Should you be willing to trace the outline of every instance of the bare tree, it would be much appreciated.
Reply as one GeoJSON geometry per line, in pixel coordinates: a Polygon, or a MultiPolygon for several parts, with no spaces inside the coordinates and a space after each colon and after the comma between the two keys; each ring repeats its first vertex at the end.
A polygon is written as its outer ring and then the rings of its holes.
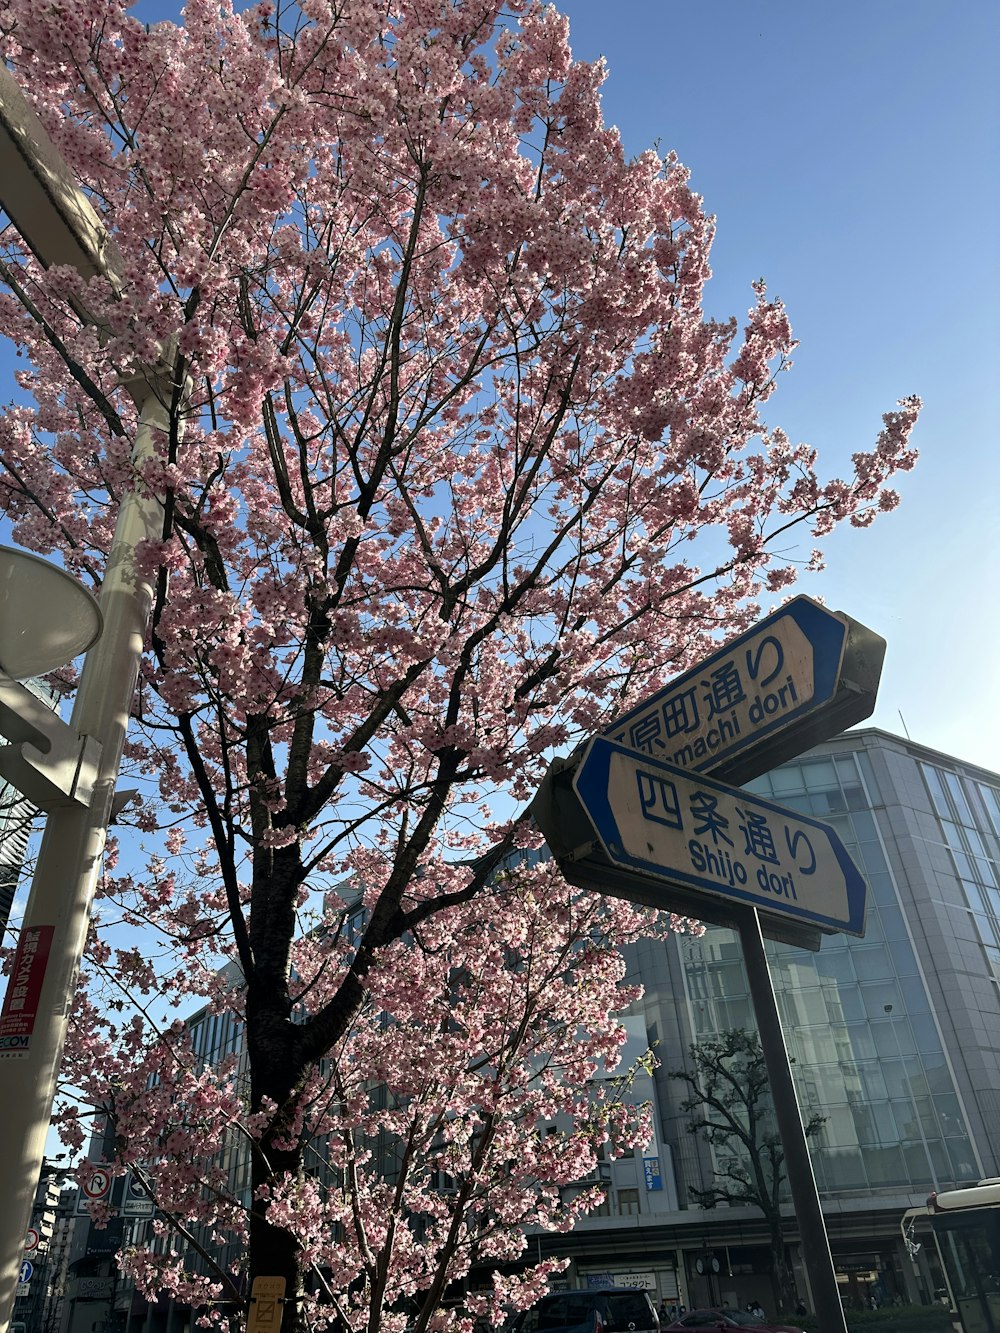
{"type": "MultiPolygon", "coordinates": [[[[701,1207],[712,1208],[721,1203],[749,1205],[761,1209],[768,1227],[771,1256],[771,1276],[775,1308],[788,1313],[797,1305],[798,1295],[787,1253],[782,1206],[785,1155],[777,1129],[762,1048],[757,1034],[737,1027],[689,1045],[691,1068],[670,1071],[670,1077],[688,1083],[692,1093],[679,1108],[692,1116],[687,1126],[691,1133],[702,1135],[713,1151],[716,1172],[709,1188],[689,1187],[690,1198],[701,1207]]],[[[819,1132],[827,1117],[811,1111],[803,1125],[807,1139],[819,1132]]]]}

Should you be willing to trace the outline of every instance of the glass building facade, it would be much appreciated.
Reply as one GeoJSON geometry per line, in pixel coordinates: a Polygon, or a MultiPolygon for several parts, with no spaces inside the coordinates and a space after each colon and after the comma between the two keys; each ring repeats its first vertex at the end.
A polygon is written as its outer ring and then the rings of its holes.
{"type": "MultiPolygon", "coordinates": [[[[827,1121],[811,1145],[816,1184],[828,1195],[902,1187],[928,1191],[940,1185],[977,1180],[980,1170],[917,956],[899,888],[890,866],[875,814],[885,808],[869,756],[862,750],[790,763],[749,785],[759,794],[833,826],[867,879],[869,895],[864,939],[826,935],[818,953],[772,943],[768,957],[802,1108],[818,1109],[827,1121]]],[[[684,942],[684,969],[697,1038],[725,1027],[755,1026],[736,935],[712,929],[701,939],[684,942]]]]}
{"type": "MultiPolygon", "coordinates": [[[[827,935],[816,953],[768,940],[768,958],[800,1106],[826,1118],[808,1143],[840,1277],[856,1293],[929,1297],[936,1277],[926,1266],[920,1275],[899,1248],[899,1217],[930,1193],[1000,1173],[1000,777],[879,730],[852,731],[746,785],[759,796],[832,825],[864,875],[868,888],[865,936],[827,935]]],[[[643,1006],[663,1071],[657,1089],[665,1139],[674,1149],[680,1199],[711,1181],[717,1166],[709,1146],[688,1132],[668,1070],[689,1064],[689,1045],[726,1029],[756,1027],[738,935],[711,926],[704,933],[637,947],[634,971],[647,990],[643,1006]]],[[[735,1208],[702,1213],[705,1237],[719,1246],[740,1244],[754,1228],[735,1208]]]]}

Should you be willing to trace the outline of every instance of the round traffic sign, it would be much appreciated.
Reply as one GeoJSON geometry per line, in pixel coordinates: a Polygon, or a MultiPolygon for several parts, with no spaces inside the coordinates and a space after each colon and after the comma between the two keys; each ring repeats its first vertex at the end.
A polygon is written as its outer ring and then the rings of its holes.
{"type": "Polygon", "coordinates": [[[24,1260],[21,1265],[19,1271],[19,1280],[21,1284],[27,1284],[31,1278],[34,1270],[33,1265],[30,1261],[24,1260]]]}
{"type": "Polygon", "coordinates": [[[30,1252],[36,1249],[40,1242],[41,1237],[39,1231],[34,1228],[30,1228],[27,1233],[26,1242],[24,1248],[26,1252],[30,1252]]]}
{"type": "Polygon", "coordinates": [[[106,1169],[97,1169],[82,1187],[84,1196],[88,1199],[94,1200],[104,1198],[110,1191],[112,1178],[106,1169]]]}

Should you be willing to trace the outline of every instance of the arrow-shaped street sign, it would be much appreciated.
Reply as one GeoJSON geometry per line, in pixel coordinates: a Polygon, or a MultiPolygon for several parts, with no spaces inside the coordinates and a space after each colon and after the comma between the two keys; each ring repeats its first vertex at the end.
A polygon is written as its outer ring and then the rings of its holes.
{"type": "Polygon", "coordinates": [[[761,935],[817,950],[824,931],[864,935],[866,884],[833,828],[719,781],[747,782],[872,714],[886,643],[843,613],[830,613],[809,599],[799,597],[616,721],[570,760],[554,760],[532,804],[533,815],[568,883],[738,930],[812,1288],[826,1299],[829,1318],[822,1328],[845,1331],[829,1244],[796,1099],[761,935]]]}
{"type": "Polygon", "coordinates": [[[707,772],[733,782],[747,781],[868,717],[873,710],[886,641],[841,612],[831,612],[804,595],[793,600],[603,729],[604,737],[692,772],[707,772]]]}
{"type": "Polygon", "coordinates": [[[615,867],[663,883],[663,908],[678,910],[670,901],[670,886],[752,905],[765,913],[793,918],[823,931],[864,935],[866,884],[834,830],[823,823],[707,777],[697,775],[598,737],[588,744],[573,779],[573,789],[608,861],[615,867]]]}
{"type": "Polygon", "coordinates": [[[736,927],[748,906],[758,908],[765,935],[811,949],[818,949],[821,932],[864,935],[866,884],[835,831],[826,824],[704,775],[698,775],[602,738],[595,738],[582,750],[582,757],[553,763],[532,804],[533,815],[567,881],[581,887],[718,925],[736,927]]]}

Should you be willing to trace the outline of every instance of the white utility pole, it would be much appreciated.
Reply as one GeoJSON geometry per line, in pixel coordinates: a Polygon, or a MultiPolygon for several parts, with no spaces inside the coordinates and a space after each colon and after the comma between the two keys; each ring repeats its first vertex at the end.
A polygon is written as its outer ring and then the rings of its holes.
{"type": "MultiPolygon", "coordinates": [[[[81,741],[81,768],[91,770],[69,799],[51,802],[21,934],[26,941],[45,939],[48,947],[34,1027],[26,1049],[3,1061],[4,1127],[0,1151],[0,1333],[8,1328],[49,1124],[72,998],[86,935],[151,606],[152,588],[135,570],[136,544],[161,536],[162,510],[158,501],[135,490],[123,499],[100,596],[104,633],[87,655],[69,727],[81,741]]],[[[43,265],[72,264],[87,278],[102,273],[120,291],[123,270],[118,252],[94,210],[7,70],[0,64],[0,203],[43,265]]],[[[141,368],[128,385],[141,414],[132,457],[138,466],[152,452],[157,431],[166,430],[175,389],[174,358],[165,356],[158,366],[141,368]]],[[[82,318],[95,322],[83,306],[76,306],[82,318]]]]}

